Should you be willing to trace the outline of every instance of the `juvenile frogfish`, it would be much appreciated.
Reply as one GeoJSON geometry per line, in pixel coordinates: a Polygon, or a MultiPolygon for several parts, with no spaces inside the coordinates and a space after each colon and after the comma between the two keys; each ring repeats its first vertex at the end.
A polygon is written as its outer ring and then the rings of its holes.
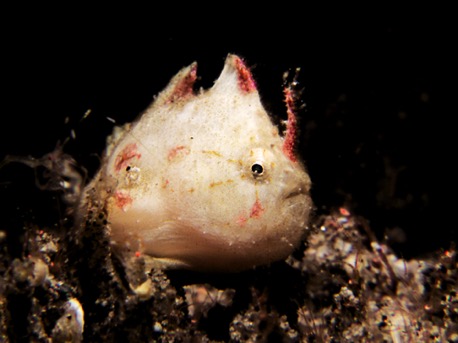
{"type": "Polygon", "coordinates": [[[152,265],[164,268],[182,268],[200,271],[240,271],[286,258],[303,239],[312,205],[309,193],[311,182],[308,174],[294,152],[295,118],[292,107],[287,104],[289,95],[285,91],[289,122],[285,132],[281,135],[263,106],[252,74],[242,59],[235,55],[228,55],[222,73],[211,88],[197,93],[193,90],[196,79],[196,62],[182,69],[139,118],[133,123],[117,129],[111,137],[99,172],[85,190],[81,216],[96,204],[105,211],[108,229],[113,249],[121,254],[139,254],[152,265]]]}

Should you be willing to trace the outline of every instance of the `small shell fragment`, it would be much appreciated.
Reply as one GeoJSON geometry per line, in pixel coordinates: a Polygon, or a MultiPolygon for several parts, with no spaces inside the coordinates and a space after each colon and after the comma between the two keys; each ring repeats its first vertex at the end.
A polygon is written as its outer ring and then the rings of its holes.
{"type": "Polygon", "coordinates": [[[78,343],[82,342],[83,337],[84,325],[84,312],[82,307],[80,303],[76,298],[72,298],[64,304],[65,311],[63,315],[57,321],[55,326],[52,331],[53,342],[65,342],[78,343]]]}

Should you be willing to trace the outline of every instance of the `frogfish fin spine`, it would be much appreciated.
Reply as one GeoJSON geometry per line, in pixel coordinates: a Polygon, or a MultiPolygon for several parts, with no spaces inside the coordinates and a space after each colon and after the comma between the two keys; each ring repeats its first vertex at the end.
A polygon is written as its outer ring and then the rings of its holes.
{"type": "Polygon", "coordinates": [[[224,66],[223,70],[213,86],[212,90],[213,92],[235,93],[244,95],[253,94],[257,94],[257,90],[255,82],[251,72],[242,59],[236,55],[228,54],[224,66]]]}
{"type": "Polygon", "coordinates": [[[286,129],[284,133],[283,148],[282,146],[283,152],[292,162],[296,162],[297,160],[295,152],[295,148],[297,137],[297,118],[295,102],[296,95],[291,85],[287,85],[284,89],[284,100],[286,105],[287,113],[286,129]]]}
{"type": "Polygon", "coordinates": [[[172,79],[166,88],[161,92],[156,100],[153,104],[155,106],[161,106],[169,104],[175,104],[181,101],[185,101],[190,97],[194,95],[194,89],[193,91],[194,84],[197,78],[197,63],[195,62],[190,65],[180,70],[172,79]]]}

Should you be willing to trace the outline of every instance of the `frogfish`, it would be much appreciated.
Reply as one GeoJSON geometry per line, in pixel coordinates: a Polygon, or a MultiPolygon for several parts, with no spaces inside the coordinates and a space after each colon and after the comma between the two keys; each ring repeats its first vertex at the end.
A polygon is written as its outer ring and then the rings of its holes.
{"type": "Polygon", "coordinates": [[[240,57],[229,53],[219,77],[210,89],[194,91],[197,74],[197,63],[192,64],[182,69],[156,97],[150,106],[132,123],[116,128],[109,138],[99,171],[84,190],[79,216],[83,218],[95,209],[106,213],[106,225],[113,250],[126,259],[141,255],[149,266],[161,268],[180,268],[200,271],[237,272],[284,259],[291,254],[304,238],[312,206],[310,195],[311,182],[308,173],[296,153],[297,125],[292,88],[285,87],[285,100],[288,117],[284,132],[275,125],[263,105],[252,73],[240,57]]]}

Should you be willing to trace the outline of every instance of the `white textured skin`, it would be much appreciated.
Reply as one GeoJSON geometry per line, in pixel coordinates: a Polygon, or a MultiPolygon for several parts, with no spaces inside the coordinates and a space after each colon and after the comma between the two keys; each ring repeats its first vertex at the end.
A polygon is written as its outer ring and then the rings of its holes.
{"type": "Polygon", "coordinates": [[[196,68],[192,65],[180,71],[140,118],[127,129],[108,149],[108,153],[99,175],[109,193],[107,209],[109,226],[114,245],[124,251],[139,252],[160,262],[162,266],[200,270],[237,271],[272,262],[287,257],[302,240],[311,205],[309,196],[310,180],[301,163],[291,161],[282,151],[283,140],[264,109],[256,89],[247,91],[240,86],[240,71],[235,64],[241,61],[237,56],[229,55],[221,75],[212,88],[197,95],[185,94],[177,98],[177,89],[196,68]],[[254,163],[262,164],[264,171],[262,176],[255,177],[250,169],[254,163]],[[127,157],[124,164],[122,156],[127,157]]]}

